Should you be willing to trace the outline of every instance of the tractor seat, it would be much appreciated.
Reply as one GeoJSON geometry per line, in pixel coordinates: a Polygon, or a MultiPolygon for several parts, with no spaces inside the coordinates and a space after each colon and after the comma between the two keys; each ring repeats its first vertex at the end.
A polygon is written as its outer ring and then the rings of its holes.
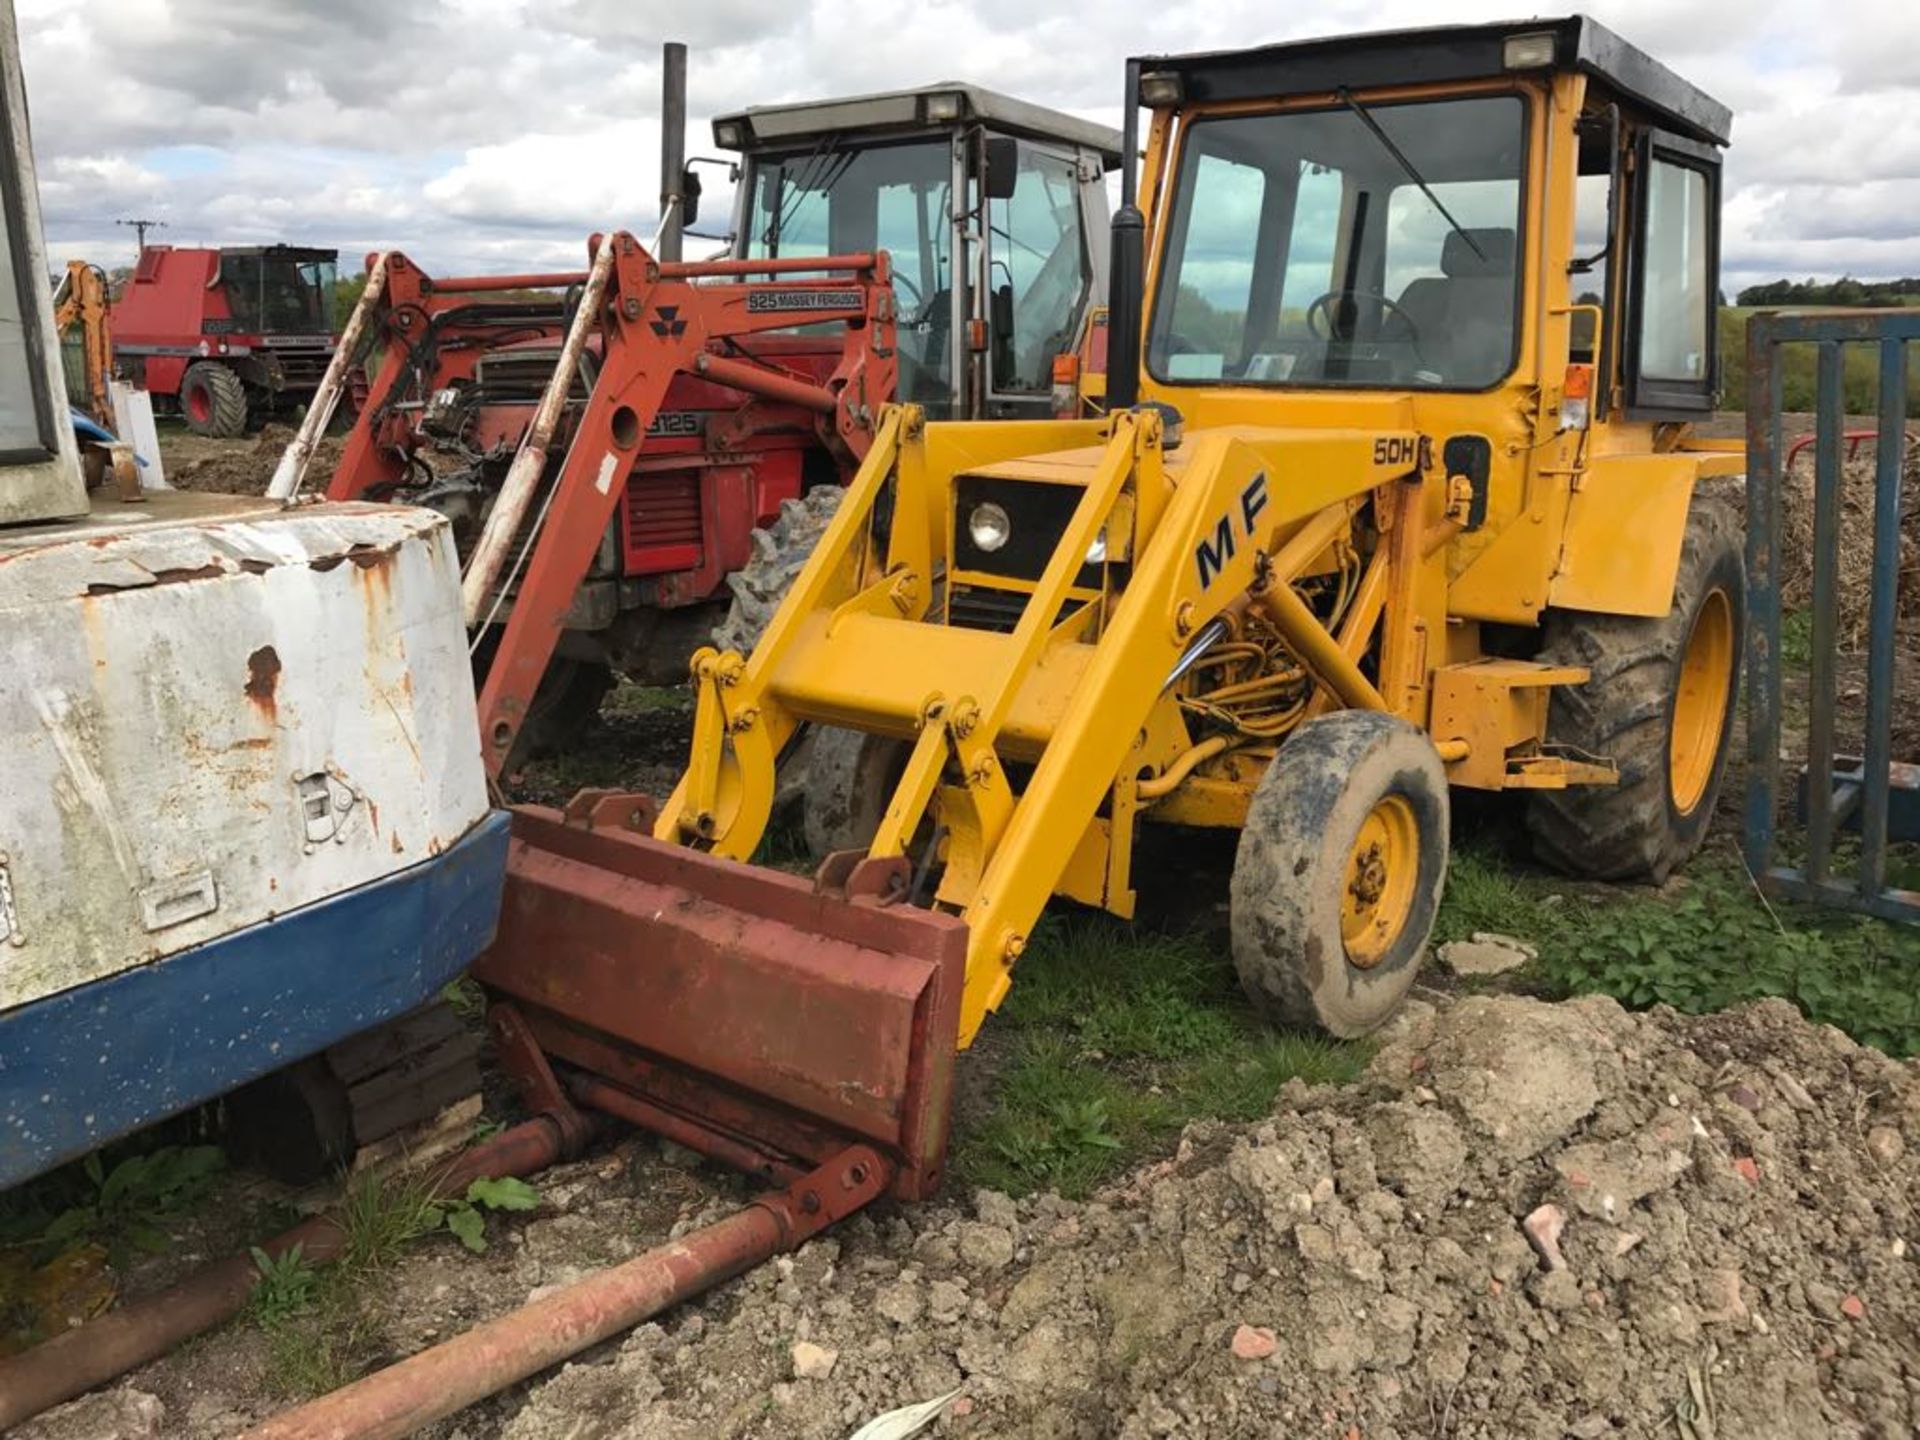
{"type": "Polygon", "coordinates": [[[1512,228],[1486,227],[1449,232],[1443,243],[1440,260],[1441,276],[1417,278],[1408,284],[1397,302],[1415,324],[1424,367],[1440,374],[1449,388],[1479,388],[1492,385],[1506,373],[1512,358],[1514,329],[1516,233],[1512,228]]]}

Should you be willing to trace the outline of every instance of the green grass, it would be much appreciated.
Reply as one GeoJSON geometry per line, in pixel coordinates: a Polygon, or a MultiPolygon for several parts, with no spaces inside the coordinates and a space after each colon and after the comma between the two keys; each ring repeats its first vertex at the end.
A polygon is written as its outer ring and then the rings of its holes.
{"type": "Polygon", "coordinates": [[[445,1210],[434,1198],[433,1176],[419,1172],[384,1175],[368,1169],[350,1177],[337,1214],[344,1233],[339,1263],[339,1273],[369,1274],[391,1267],[412,1241],[439,1230],[445,1223],[445,1210]]]}
{"type": "Polygon", "coordinates": [[[661,713],[690,713],[694,703],[694,693],[689,685],[666,687],[642,686],[622,676],[604,698],[601,705],[601,714],[606,717],[633,716],[661,713]]]}
{"type": "Polygon", "coordinates": [[[463,1196],[435,1198],[432,1173],[424,1171],[384,1175],[367,1170],[350,1178],[336,1214],[343,1231],[341,1252],[334,1265],[315,1269],[296,1250],[275,1260],[257,1248],[252,1252],[259,1278],[250,1300],[248,1315],[266,1338],[264,1383],[280,1398],[301,1399],[336,1389],[357,1377],[379,1356],[387,1274],[413,1242],[445,1230],[476,1254],[486,1248],[484,1211],[527,1211],[539,1205],[537,1190],[516,1178],[474,1179],[463,1196]]]}
{"type": "Polygon", "coordinates": [[[1529,940],[1541,953],[1519,982],[1554,997],[1600,991],[1638,1008],[1661,1002],[1694,1014],[1766,997],[1788,998],[1814,1021],[1833,1024],[1862,1041],[1899,1056],[1920,1054],[1920,989],[1913,980],[1920,963],[1920,930],[1817,907],[1760,899],[1729,837],[1720,833],[1691,865],[1681,882],[1659,891],[1639,886],[1573,886],[1560,877],[1505,864],[1481,848],[1456,850],[1435,939],[1461,938],[1476,930],[1495,930],[1529,940]]]}
{"type": "Polygon", "coordinates": [[[1789,611],[1781,617],[1781,658],[1786,664],[1799,668],[1810,667],[1812,656],[1813,612],[1810,606],[1789,611]]]}
{"type": "Polygon", "coordinates": [[[1050,1188],[1076,1198],[1167,1145],[1187,1122],[1206,1117],[1245,1121],[1267,1114],[1280,1087],[1293,1076],[1327,1084],[1352,1078],[1365,1063],[1369,1048],[1268,1031],[1240,995],[1224,938],[1151,932],[1097,916],[1044,923],[1023,957],[1009,998],[993,1022],[1008,1053],[998,1074],[992,1110],[957,1139],[954,1168],[962,1185],[983,1185],[1017,1195],[1050,1188]]]}
{"type": "Polygon", "coordinates": [[[87,1155],[0,1196],[0,1247],[20,1247],[37,1266],[71,1250],[97,1244],[114,1267],[123,1266],[138,1253],[155,1253],[167,1248],[171,1223],[198,1210],[219,1181],[226,1164],[223,1152],[214,1145],[153,1144],[153,1131],[87,1155]]]}

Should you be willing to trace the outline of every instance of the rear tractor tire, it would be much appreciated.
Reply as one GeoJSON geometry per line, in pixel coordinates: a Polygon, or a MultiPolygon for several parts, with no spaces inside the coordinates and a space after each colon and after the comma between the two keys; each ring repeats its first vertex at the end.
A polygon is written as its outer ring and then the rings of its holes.
{"type": "Polygon", "coordinates": [[[188,367],[183,376],[179,393],[181,411],[190,432],[211,438],[238,438],[246,433],[248,418],[248,401],[244,383],[229,367],[213,361],[198,361],[188,367]]]}
{"type": "Polygon", "coordinates": [[[1552,691],[1547,739],[1580,753],[1611,758],[1619,768],[1619,784],[1533,792],[1526,817],[1537,855],[1568,874],[1600,880],[1644,878],[1660,884],[1703,844],[1724,776],[1738,684],[1745,618],[1745,574],[1739,522],[1723,505],[1697,500],[1688,517],[1672,607],[1666,616],[1647,618],[1552,612],[1540,658],[1551,664],[1584,666],[1591,671],[1588,682],[1552,691]]]}
{"type": "Polygon", "coordinates": [[[1241,983],[1256,1008],[1272,1023],[1353,1038],[1369,1033],[1388,1019],[1412,985],[1434,923],[1446,874],[1449,839],[1449,795],[1443,764],[1426,734],[1402,719],[1379,712],[1349,710],[1308,721],[1282,747],[1254,790],[1229,883],[1232,951],[1241,983]]]}
{"type": "Polygon", "coordinates": [[[771,526],[755,529],[751,538],[752,554],[746,566],[727,577],[734,596],[726,618],[713,629],[713,642],[721,649],[749,655],[822,536],[844,496],[844,487],[820,484],[799,499],[786,501],[771,526]]]}
{"type": "Polygon", "coordinates": [[[530,704],[513,751],[516,762],[575,749],[599,715],[600,706],[614,682],[613,670],[605,663],[566,656],[554,656],[530,704]]]}

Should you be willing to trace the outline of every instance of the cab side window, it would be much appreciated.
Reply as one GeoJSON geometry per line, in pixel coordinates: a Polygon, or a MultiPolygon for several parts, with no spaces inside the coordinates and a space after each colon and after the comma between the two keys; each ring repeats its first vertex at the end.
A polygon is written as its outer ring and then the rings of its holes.
{"type": "Polygon", "coordinates": [[[1644,315],[1640,338],[1640,371],[1650,378],[1688,383],[1706,378],[1708,333],[1707,182],[1701,171],[1656,160],[1648,178],[1648,217],[1646,229],[1644,315]]]}
{"type": "Polygon", "coordinates": [[[1717,375],[1716,340],[1718,270],[1719,157],[1714,149],[1651,130],[1641,137],[1636,166],[1630,328],[1625,346],[1630,412],[1649,418],[1676,417],[1712,410],[1717,375]]]}

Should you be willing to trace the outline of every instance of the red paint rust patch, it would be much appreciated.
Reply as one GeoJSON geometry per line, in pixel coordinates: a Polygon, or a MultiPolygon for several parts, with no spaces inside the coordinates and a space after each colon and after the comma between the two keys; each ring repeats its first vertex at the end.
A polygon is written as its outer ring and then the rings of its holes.
{"type": "Polygon", "coordinates": [[[250,701],[265,714],[272,718],[276,711],[277,683],[282,670],[282,665],[275,649],[270,644],[257,649],[248,656],[248,677],[244,689],[250,701]]]}

